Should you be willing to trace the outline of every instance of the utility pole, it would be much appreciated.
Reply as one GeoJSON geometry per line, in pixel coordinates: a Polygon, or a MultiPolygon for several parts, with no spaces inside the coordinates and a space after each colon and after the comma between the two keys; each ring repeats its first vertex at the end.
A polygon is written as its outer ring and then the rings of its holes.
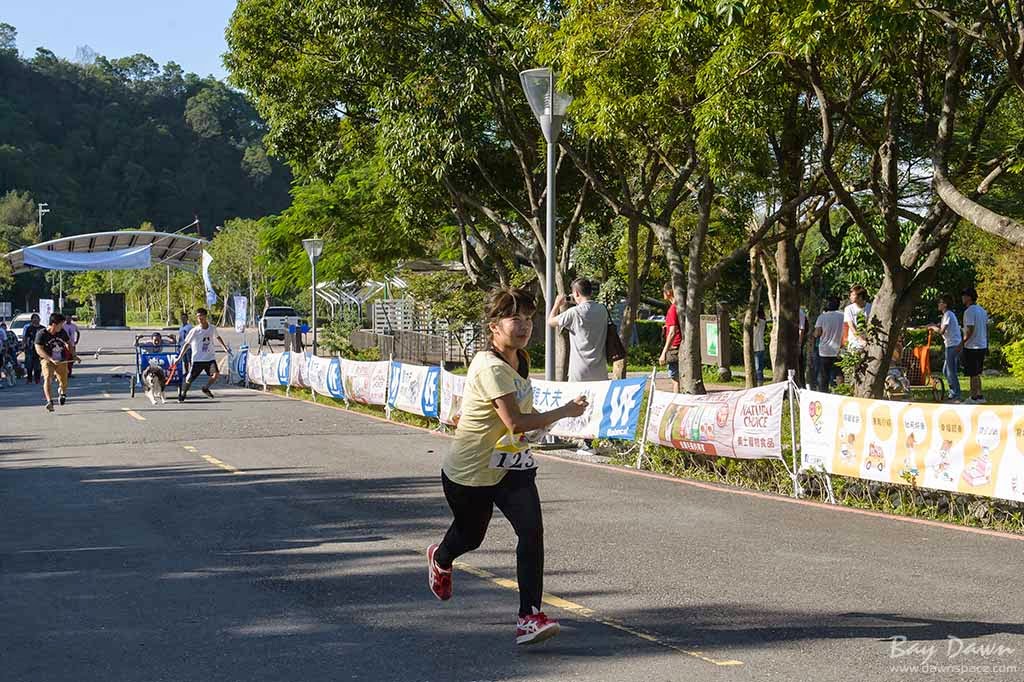
{"type": "Polygon", "coordinates": [[[40,235],[40,239],[43,240],[42,221],[44,215],[50,212],[50,210],[48,207],[48,203],[38,203],[37,209],[38,211],[38,227],[40,235]]]}

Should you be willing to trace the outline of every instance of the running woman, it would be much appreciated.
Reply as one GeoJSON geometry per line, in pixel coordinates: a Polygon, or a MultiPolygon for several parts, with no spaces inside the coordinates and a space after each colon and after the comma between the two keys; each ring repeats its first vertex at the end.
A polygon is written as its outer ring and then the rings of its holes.
{"type": "Polygon", "coordinates": [[[196,310],[197,325],[191,328],[182,342],[182,347],[174,364],[178,365],[188,349],[191,353],[191,361],[190,370],[178,400],[183,403],[192,383],[202,372],[206,372],[209,378],[206,384],[201,390],[209,399],[215,397],[210,389],[220,376],[213,342],[215,338],[224,350],[229,353],[229,348],[220,336],[216,327],[209,324],[207,309],[200,308],[196,310]]]}
{"type": "Polygon", "coordinates": [[[58,381],[59,402],[61,406],[65,405],[68,385],[68,371],[70,363],[73,358],[72,345],[67,332],[63,330],[65,319],[60,313],[51,313],[49,320],[49,326],[38,331],[33,341],[35,352],[42,362],[43,389],[47,411],[54,412],[54,406],[51,391],[51,378],[58,381]]]}
{"type": "Polygon", "coordinates": [[[529,357],[524,350],[531,338],[535,305],[532,295],[521,289],[500,289],[491,293],[486,309],[489,348],[476,354],[468,370],[461,416],[450,451],[444,459],[441,476],[442,488],[455,518],[441,543],[431,545],[427,551],[429,587],[438,600],[448,600],[452,593],[452,564],[460,555],[480,547],[496,504],[517,533],[517,574],[520,602],[516,634],[516,644],[538,643],[559,633],[559,624],[540,611],[543,589],[543,529],[540,500],[536,483],[536,466],[529,449],[528,432],[544,429],[560,419],[582,415],[588,406],[583,395],[553,410],[541,413],[533,412],[533,392],[529,374],[529,357]]]}

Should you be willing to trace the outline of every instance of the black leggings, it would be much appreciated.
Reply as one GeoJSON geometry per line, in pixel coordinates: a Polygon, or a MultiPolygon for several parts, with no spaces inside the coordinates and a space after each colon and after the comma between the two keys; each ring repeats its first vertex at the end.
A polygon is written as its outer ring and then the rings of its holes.
{"type": "Polygon", "coordinates": [[[445,496],[455,517],[435,555],[436,562],[443,568],[450,568],[452,562],[460,556],[479,547],[485,536],[495,504],[508,519],[517,535],[517,577],[520,595],[520,615],[529,615],[534,607],[540,610],[543,590],[543,528],[540,501],[535,479],[536,470],[526,471],[509,471],[497,485],[480,487],[465,486],[451,481],[442,471],[442,483],[445,496]]]}

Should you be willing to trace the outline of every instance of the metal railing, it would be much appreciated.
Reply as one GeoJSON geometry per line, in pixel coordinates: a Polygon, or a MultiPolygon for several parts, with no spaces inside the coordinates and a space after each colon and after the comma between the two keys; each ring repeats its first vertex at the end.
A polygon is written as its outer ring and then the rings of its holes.
{"type": "MultiPolygon", "coordinates": [[[[459,343],[455,334],[439,334],[416,331],[397,331],[390,334],[378,334],[368,330],[359,330],[351,333],[349,339],[354,347],[361,350],[376,348],[383,359],[393,357],[396,361],[436,365],[444,363],[452,363],[461,364],[466,362],[462,347],[459,343]]],[[[468,354],[471,358],[479,343],[470,343],[468,354]]]]}

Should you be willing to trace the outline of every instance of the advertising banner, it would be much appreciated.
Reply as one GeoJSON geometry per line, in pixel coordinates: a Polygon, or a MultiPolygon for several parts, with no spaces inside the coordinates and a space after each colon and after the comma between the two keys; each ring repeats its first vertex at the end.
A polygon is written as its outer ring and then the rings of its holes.
{"type": "Polygon", "coordinates": [[[388,385],[388,377],[391,363],[387,361],[365,362],[341,359],[341,372],[344,395],[348,401],[366,404],[385,405],[388,385]]]}
{"type": "Polygon", "coordinates": [[[765,458],[781,458],[781,417],[783,402],[787,387],[785,383],[778,383],[747,390],[719,392],[703,395],[688,395],[654,391],[647,423],[647,436],[650,441],[676,449],[708,455],[750,459],[765,458]]]}
{"type": "Polygon", "coordinates": [[[262,356],[251,352],[249,352],[246,362],[246,376],[250,384],[264,386],[263,375],[263,363],[262,356]]]}
{"type": "Polygon", "coordinates": [[[598,437],[612,439],[635,440],[643,396],[647,381],[646,376],[619,380],[588,382],[550,382],[542,380],[532,380],[534,394],[533,405],[535,411],[542,412],[552,410],[581,395],[587,396],[588,407],[582,416],[559,420],[550,427],[549,433],[556,436],[590,439],[598,437]]]}
{"type": "Polygon", "coordinates": [[[336,357],[331,358],[317,357],[310,355],[307,362],[306,376],[310,387],[315,393],[341,400],[345,399],[341,371],[341,359],[336,357]]]}
{"type": "Polygon", "coordinates": [[[247,365],[249,357],[249,346],[244,344],[240,347],[238,352],[230,356],[231,368],[231,372],[229,377],[229,381],[237,381],[239,384],[245,382],[247,375],[247,365]]]}
{"type": "Polygon", "coordinates": [[[803,467],[823,470],[829,473],[889,483],[905,483],[954,492],[1024,501],[1024,406],[1015,406],[909,403],[864,399],[805,391],[800,391],[800,430],[803,467]]]}
{"type": "Polygon", "coordinates": [[[289,376],[289,385],[292,387],[309,388],[308,371],[308,364],[312,355],[311,351],[298,354],[290,352],[291,358],[289,376]]]}
{"type": "Polygon", "coordinates": [[[287,386],[291,385],[293,369],[292,353],[287,351],[279,353],[265,353],[258,357],[260,367],[257,373],[258,379],[256,383],[274,386],[287,386]]]}
{"type": "Polygon", "coordinates": [[[398,362],[392,362],[388,395],[388,405],[392,408],[428,417],[438,417],[438,399],[440,368],[435,366],[424,366],[398,362]]]}
{"type": "Polygon", "coordinates": [[[244,333],[247,319],[247,296],[236,295],[233,297],[235,310],[234,327],[236,333],[244,333]]]}
{"type": "Polygon", "coordinates": [[[457,375],[442,369],[440,373],[440,395],[439,418],[442,423],[449,426],[457,426],[461,414],[462,404],[466,380],[465,376],[457,375]]]}
{"type": "Polygon", "coordinates": [[[39,299],[39,307],[40,323],[44,326],[48,325],[50,316],[54,311],[54,303],[52,299],[39,299]]]}

